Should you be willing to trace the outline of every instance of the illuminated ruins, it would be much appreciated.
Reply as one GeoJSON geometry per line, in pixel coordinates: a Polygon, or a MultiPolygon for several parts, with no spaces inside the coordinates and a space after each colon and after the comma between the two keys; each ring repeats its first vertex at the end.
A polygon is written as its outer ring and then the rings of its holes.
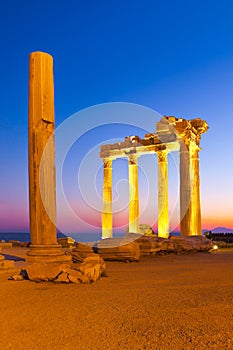
{"type": "Polygon", "coordinates": [[[157,154],[158,164],[158,236],[166,238],[169,236],[168,188],[168,153],[174,151],[179,151],[180,159],[180,227],[181,235],[186,236],[201,235],[202,231],[201,226],[200,180],[199,169],[199,156],[201,135],[208,130],[208,126],[207,122],[199,118],[188,120],[171,116],[166,116],[156,123],[156,133],[146,134],[143,139],[137,136],[126,137],[124,141],[115,144],[101,145],[100,157],[103,159],[104,168],[103,173],[103,200],[102,223],[102,238],[108,238],[112,237],[112,163],[116,158],[128,157],[129,201],[129,233],[139,233],[139,201],[138,178],[138,158],[145,154],[157,154]]]}

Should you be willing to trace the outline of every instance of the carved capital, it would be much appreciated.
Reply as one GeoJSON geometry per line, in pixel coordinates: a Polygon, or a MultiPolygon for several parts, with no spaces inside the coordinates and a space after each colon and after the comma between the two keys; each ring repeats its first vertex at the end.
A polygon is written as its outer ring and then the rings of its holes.
{"type": "Polygon", "coordinates": [[[157,152],[158,161],[159,163],[162,162],[167,162],[167,158],[168,152],[167,150],[162,150],[157,152]]]}
{"type": "Polygon", "coordinates": [[[138,163],[138,155],[136,154],[132,154],[128,155],[128,161],[129,165],[137,165],[138,163]]]}
{"type": "Polygon", "coordinates": [[[103,160],[104,168],[111,168],[112,166],[112,159],[108,159],[106,158],[104,159],[103,160]]]}
{"type": "Polygon", "coordinates": [[[209,127],[206,121],[204,120],[199,119],[201,118],[195,118],[197,119],[192,119],[190,122],[193,128],[195,128],[199,136],[200,135],[203,133],[207,132],[207,131],[209,127]]]}

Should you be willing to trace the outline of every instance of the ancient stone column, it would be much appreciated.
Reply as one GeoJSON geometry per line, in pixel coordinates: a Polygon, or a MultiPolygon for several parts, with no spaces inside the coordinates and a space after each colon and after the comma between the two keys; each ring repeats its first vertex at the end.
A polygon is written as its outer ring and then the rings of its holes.
{"type": "Polygon", "coordinates": [[[138,233],[139,231],[139,201],[138,180],[138,156],[135,154],[133,154],[128,156],[128,165],[129,187],[129,233],[138,233]]]}
{"type": "Polygon", "coordinates": [[[168,161],[167,154],[168,154],[167,150],[157,151],[158,161],[158,236],[161,237],[165,238],[169,237],[169,224],[168,201],[168,161]]]}
{"type": "Polygon", "coordinates": [[[113,236],[112,231],[112,160],[110,159],[105,159],[103,160],[104,164],[103,185],[103,201],[102,222],[102,239],[107,238],[109,238],[113,236]]]}
{"type": "Polygon", "coordinates": [[[200,189],[200,185],[199,164],[199,152],[200,148],[196,145],[193,145],[190,149],[190,166],[191,188],[191,205],[190,226],[190,235],[202,235],[201,212],[200,189]]]}
{"type": "Polygon", "coordinates": [[[180,145],[180,227],[181,235],[185,236],[189,236],[190,234],[190,225],[191,205],[191,193],[190,170],[190,161],[189,146],[188,146],[183,142],[181,142],[180,145]]]}
{"type": "Polygon", "coordinates": [[[41,52],[34,52],[30,54],[29,67],[29,100],[28,123],[28,139],[29,161],[29,198],[31,243],[27,258],[27,262],[63,262],[70,261],[70,257],[64,255],[60,245],[57,243],[56,228],[56,195],[55,172],[55,152],[53,132],[54,132],[54,96],[53,73],[53,58],[49,54],[41,52]],[[44,151],[43,162],[42,157],[44,151]]]}

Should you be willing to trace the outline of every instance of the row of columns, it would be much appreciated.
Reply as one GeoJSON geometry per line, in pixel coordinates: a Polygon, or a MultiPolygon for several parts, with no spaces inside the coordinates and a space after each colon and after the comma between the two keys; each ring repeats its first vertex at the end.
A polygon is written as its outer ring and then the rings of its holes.
{"type": "MultiPolygon", "coordinates": [[[[200,149],[196,144],[191,144],[188,148],[185,144],[181,143],[180,152],[180,227],[181,235],[201,235],[201,217],[200,194],[199,161],[198,153],[200,149]]],[[[156,151],[158,158],[158,236],[165,238],[169,236],[169,222],[168,199],[168,150],[156,151]]],[[[129,197],[129,232],[134,233],[139,233],[139,200],[138,177],[138,154],[129,154],[128,159],[129,197]]],[[[107,238],[112,237],[112,158],[103,159],[104,165],[103,194],[102,229],[102,238],[107,238]]]]}

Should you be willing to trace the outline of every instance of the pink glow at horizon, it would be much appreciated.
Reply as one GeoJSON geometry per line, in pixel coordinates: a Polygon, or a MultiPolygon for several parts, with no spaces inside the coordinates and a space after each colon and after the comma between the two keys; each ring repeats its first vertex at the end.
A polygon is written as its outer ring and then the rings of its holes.
{"type": "MultiPolygon", "coordinates": [[[[59,223],[61,222],[66,228],[66,232],[101,232],[101,213],[95,212],[91,209],[87,210],[76,202],[77,213],[81,219],[77,227],[77,220],[70,220],[70,216],[66,217],[64,212],[63,216],[57,219],[59,230],[59,223]]],[[[29,217],[28,208],[20,207],[14,208],[7,206],[0,206],[0,232],[29,232],[29,217]],[[14,217],[12,217],[12,212],[14,212],[14,217]]],[[[210,230],[219,227],[233,228],[233,219],[223,212],[216,212],[213,216],[203,214],[202,221],[202,229],[210,230]]],[[[113,227],[119,227],[118,232],[123,232],[128,225],[128,208],[121,213],[117,213],[113,215],[113,227]]],[[[155,223],[153,227],[155,231],[157,229],[157,225],[152,214],[151,215],[151,220],[146,219],[146,215],[142,215],[140,218],[140,223],[152,224],[154,219],[155,223]]],[[[179,230],[179,225],[174,226],[174,230],[179,230]]]]}

